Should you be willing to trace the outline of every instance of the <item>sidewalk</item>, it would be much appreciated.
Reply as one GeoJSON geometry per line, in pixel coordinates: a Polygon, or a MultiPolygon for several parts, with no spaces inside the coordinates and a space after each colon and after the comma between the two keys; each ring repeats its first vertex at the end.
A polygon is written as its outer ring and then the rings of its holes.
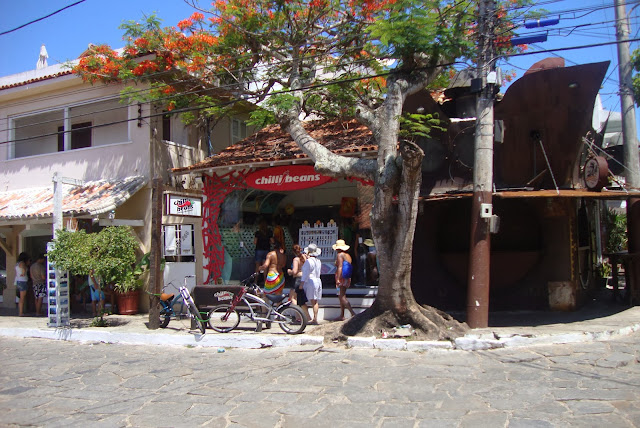
{"type": "MultiPolygon", "coordinates": [[[[490,328],[472,330],[465,336],[453,341],[415,341],[398,338],[353,337],[348,339],[347,346],[369,348],[423,351],[434,349],[484,350],[497,348],[597,341],[630,334],[640,330],[640,306],[631,308],[618,304],[595,302],[575,312],[526,311],[490,313],[490,328]]],[[[150,345],[200,346],[224,348],[251,348],[280,347],[304,345],[323,346],[323,336],[314,335],[315,328],[309,325],[303,335],[287,335],[276,325],[259,333],[255,332],[255,323],[244,323],[232,333],[220,334],[208,329],[205,335],[190,329],[190,319],[172,320],[166,329],[148,330],[148,314],[130,315],[109,315],[104,318],[109,322],[109,327],[91,327],[92,318],[87,316],[73,317],[69,328],[52,328],[47,326],[47,317],[17,317],[17,311],[0,307],[0,336],[65,340],[84,342],[96,342],[150,345]]],[[[453,314],[460,317],[464,314],[453,314]]]]}

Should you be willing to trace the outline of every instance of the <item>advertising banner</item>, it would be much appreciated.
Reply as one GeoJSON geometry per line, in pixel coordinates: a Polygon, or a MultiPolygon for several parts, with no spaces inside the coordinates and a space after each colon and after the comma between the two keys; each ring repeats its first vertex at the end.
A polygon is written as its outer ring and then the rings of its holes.
{"type": "Polygon", "coordinates": [[[202,199],[200,198],[188,196],[172,194],[167,194],[167,200],[166,207],[167,215],[190,216],[197,217],[201,217],[202,213],[202,199]]]}
{"type": "Polygon", "coordinates": [[[330,177],[322,175],[315,171],[313,165],[290,165],[288,166],[281,166],[263,169],[248,174],[246,178],[246,183],[249,187],[262,190],[273,191],[289,191],[300,190],[318,186],[334,180],[330,177]]]}

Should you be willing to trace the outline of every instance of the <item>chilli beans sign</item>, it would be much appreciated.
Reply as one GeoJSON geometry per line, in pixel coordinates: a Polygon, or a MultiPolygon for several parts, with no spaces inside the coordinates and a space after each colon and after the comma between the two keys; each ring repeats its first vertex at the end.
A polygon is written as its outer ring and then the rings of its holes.
{"type": "Polygon", "coordinates": [[[182,196],[184,195],[167,194],[166,207],[167,215],[189,216],[198,217],[202,216],[202,200],[201,198],[182,196]]]}
{"type": "Polygon", "coordinates": [[[245,177],[247,186],[261,190],[274,191],[288,191],[299,190],[318,186],[333,180],[331,177],[322,175],[316,172],[313,166],[309,165],[291,165],[287,166],[281,166],[259,170],[251,173],[245,177]]]}

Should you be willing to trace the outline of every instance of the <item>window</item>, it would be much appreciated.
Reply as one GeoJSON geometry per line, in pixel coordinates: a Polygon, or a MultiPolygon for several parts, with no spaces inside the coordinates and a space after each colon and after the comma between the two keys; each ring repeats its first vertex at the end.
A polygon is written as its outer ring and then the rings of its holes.
{"type": "MultiPolygon", "coordinates": [[[[71,150],[82,148],[91,147],[92,127],[92,122],[83,122],[71,125],[72,130],[70,135],[71,139],[71,150]]],[[[64,151],[64,126],[58,126],[58,138],[57,142],[58,146],[58,151],[64,151]]]]}
{"type": "Polygon", "coordinates": [[[163,235],[164,249],[163,254],[166,260],[170,262],[191,262],[195,261],[194,248],[194,227],[190,224],[176,224],[172,225],[163,225],[163,235]]]}
{"type": "Polygon", "coordinates": [[[167,141],[173,141],[171,138],[171,115],[169,114],[164,114],[162,117],[162,140],[167,141]]]}
{"type": "Polygon", "coordinates": [[[236,119],[232,119],[231,134],[231,143],[234,144],[239,141],[245,139],[247,136],[247,131],[246,122],[242,120],[236,119]]]}

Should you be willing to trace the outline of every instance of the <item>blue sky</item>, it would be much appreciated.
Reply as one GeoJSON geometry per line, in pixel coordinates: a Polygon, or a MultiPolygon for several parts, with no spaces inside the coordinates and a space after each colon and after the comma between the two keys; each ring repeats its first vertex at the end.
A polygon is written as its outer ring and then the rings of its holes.
{"type": "MultiPolygon", "coordinates": [[[[0,36],[0,50],[2,57],[0,64],[0,76],[27,71],[35,68],[41,44],[45,44],[49,55],[48,64],[53,64],[75,58],[91,43],[97,44],[106,43],[115,48],[123,46],[122,31],[118,27],[124,20],[138,20],[145,14],[156,12],[166,25],[174,25],[180,20],[190,15],[194,10],[182,0],[109,0],[87,0],[57,14],[13,32],[0,36]]],[[[539,30],[519,30],[520,34],[548,31],[548,42],[534,44],[530,50],[559,48],[615,41],[613,0],[538,0],[535,7],[550,10],[550,16],[558,16],[559,12],[581,9],[581,13],[560,13],[560,25],[539,30]],[[586,9],[598,7],[603,9],[592,11],[586,9]],[[585,27],[573,27],[585,24],[592,24],[585,27]]],[[[566,61],[567,66],[586,63],[610,60],[611,64],[601,94],[605,109],[619,111],[617,52],[615,44],[601,47],[558,52],[566,61]]],[[[76,2],[78,0],[3,0],[0,9],[0,32],[7,31],[33,20],[40,18],[76,2]]],[[[546,53],[513,58],[498,64],[505,70],[515,70],[518,77],[537,61],[553,54],[546,53]]],[[[631,38],[639,38],[640,6],[631,12],[631,38]]],[[[631,8],[639,0],[627,0],[631,8]]],[[[640,47],[640,43],[634,42],[631,49],[640,47]]],[[[210,1],[201,1],[202,5],[208,6],[210,1]]]]}

